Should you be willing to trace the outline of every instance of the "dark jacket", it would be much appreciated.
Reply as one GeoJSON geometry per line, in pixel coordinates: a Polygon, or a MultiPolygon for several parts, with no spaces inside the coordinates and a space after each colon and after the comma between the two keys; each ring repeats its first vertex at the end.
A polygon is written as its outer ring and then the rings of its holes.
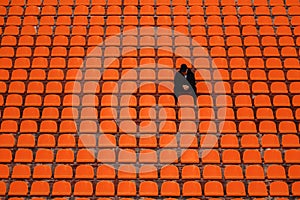
{"type": "Polygon", "coordinates": [[[195,77],[191,70],[189,69],[188,68],[187,78],[183,77],[185,76],[179,72],[178,71],[175,75],[174,82],[174,93],[176,97],[178,97],[183,94],[189,94],[194,96],[196,91],[195,82],[195,77]],[[189,89],[188,90],[184,90],[183,87],[183,85],[188,85],[189,87],[189,89]]]}
{"type": "Polygon", "coordinates": [[[187,80],[191,86],[194,91],[195,94],[196,92],[196,85],[195,76],[193,72],[192,73],[191,69],[188,69],[187,76],[187,80]]]}

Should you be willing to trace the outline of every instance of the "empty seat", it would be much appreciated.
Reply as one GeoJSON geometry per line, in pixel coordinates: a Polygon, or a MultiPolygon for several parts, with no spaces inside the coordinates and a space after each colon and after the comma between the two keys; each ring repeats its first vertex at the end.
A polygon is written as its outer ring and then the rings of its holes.
{"type": "Polygon", "coordinates": [[[236,165],[229,165],[225,167],[224,172],[224,177],[227,179],[243,179],[243,172],[241,167],[236,165]]]}
{"type": "Polygon", "coordinates": [[[45,181],[36,181],[32,183],[31,188],[30,195],[35,196],[48,196],[50,193],[50,188],[49,183],[48,183],[45,181]]]}
{"type": "Polygon", "coordinates": [[[156,183],[152,181],[145,181],[140,184],[139,193],[142,196],[157,196],[158,194],[158,187],[156,183]]]}
{"type": "Polygon", "coordinates": [[[129,181],[121,181],[123,182],[119,182],[117,190],[117,195],[122,196],[132,196],[136,195],[136,187],[135,182],[129,181]]]}
{"type": "Polygon", "coordinates": [[[229,196],[245,196],[246,194],[245,190],[245,186],[244,186],[243,182],[237,181],[231,181],[227,183],[226,188],[226,194],[229,196]]]}
{"type": "Polygon", "coordinates": [[[160,192],[162,196],[180,196],[180,191],[179,184],[173,181],[166,181],[168,182],[163,182],[161,188],[161,192],[160,192]]]}
{"type": "Polygon", "coordinates": [[[279,181],[275,181],[270,184],[270,195],[273,196],[287,196],[289,195],[289,191],[288,186],[286,182],[279,181]]]}
{"type": "Polygon", "coordinates": [[[245,150],[243,154],[243,161],[246,163],[260,163],[262,162],[260,152],[257,150],[245,150]]]}
{"type": "Polygon", "coordinates": [[[52,195],[57,196],[61,196],[70,195],[71,193],[71,186],[70,182],[64,181],[57,181],[59,182],[55,182],[53,185],[52,191],[52,195]]]}
{"type": "Polygon", "coordinates": [[[251,179],[249,180],[255,179],[253,180],[258,179],[264,179],[265,177],[264,172],[262,167],[258,165],[249,165],[251,166],[247,166],[245,175],[246,177],[246,179],[251,179]]]}
{"type": "Polygon", "coordinates": [[[28,192],[28,184],[24,181],[15,181],[11,183],[9,188],[8,195],[11,196],[26,196],[28,192]]]}
{"type": "Polygon", "coordinates": [[[200,196],[202,195],[202,191],[200,183],[195,181],[188,181],[184,183],[182,189],[182,195],[185,196],[200,196]]]}
{"type": "Polygon", "coordinates": [[[252,196],[266,196],[268,195],[265,183],[260,181],[253,181],[248,184],[248,194],[252,196]]]}
{"type": "Polygon", "coordinates": [[[206,179],[210,180],[211,179],[222,179],[222,177],[221,168],[219,166],[213,165],[206,165],[203,170],[203,178],[206,179]]]}
{"type": "Polygon", "coordinates": [[[224,194],[223,187],[221,183],[217,181],[209,181],[211,182],[207,182],[204,186],[204,194],[207,196],[223,196],[224,194]]]}
{"type": "Polygon", "coordinates": [[[286,173],[284,167],[279,165],[270,165],[267,170],[267,175],[268,179],[285,179],[286,177],[286,173]]]}
{"type": "Polygon", "coordinates": [[[197,166],[193,165],[187,165],[183,167],[182,170],[182,174],[181,174],[183,179],[200,179],[200,170],[197,166]]]}

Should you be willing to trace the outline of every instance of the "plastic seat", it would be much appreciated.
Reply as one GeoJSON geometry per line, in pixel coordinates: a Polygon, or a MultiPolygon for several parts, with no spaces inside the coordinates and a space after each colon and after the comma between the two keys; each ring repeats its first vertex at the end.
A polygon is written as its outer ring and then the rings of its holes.
{"type": "Polygon", "coordinates": [[[219,153],[215,150],[204,150],[202,153],[202,162],[205,163],[219,163],[220,161],[220,157],[219,153]]]}
{"type": "Polygon", "coordinates": [[[244,148],[258,148],[259,146],[258,138],[254,135],[243,135],[241,139],[241,146],[244,148]]]}
{"type": "Polygon", "coordinates": [[[223,196],[224,194],[223,187],[221,183],[217,181],[209,181],[211,182],[207,182],[204,186],[204,194],[207,196],[223,196]]]}
{"type": "Polygon", "coordinates": [[[29,166],[23,165],[17,165],[13,167],[12,173],[11,177],[12,175],[12,178],[20,179],[24,179],[29,178],[31,174],[29,166]]]}
{"type": "Polygon", "coordinates": [[[197,151],[197,150],[188,149],[183,151],[182,151],[180,160],[182,164],[183,163],[199,163],[199,155],[197,151]]]}
{"type": "Polygon", "coordinates": [[[0,137],[0,146],[3,147],[13,147],[15,144],[15,139],[13,135],[11,134],[1,134],[0,137]]]}
{"type": "Polygon", "coordinates": [[[245,150],[243,154],[243,159],[244,163],[260,163],[262,162],[260,154],[260,152],[256,150],[245,150]]]}
{"type": "Polygon", "coordinates": [[[98,141],[98,146],[101,147],[115,147],[116,145],[116,140],[114,136],[110,134],[103,134],[99,136],[98,141]]]}
{"type": "Polygon", "coordinates": [[[26,196],[28,192],[28,184],[24,181],[15,181],[11,183],[9,188],[8,195],[11,196],[26,196]]]}
{"type": "MultiPolygon", "coordinates": [[[[176,123],[173,121],[164,121],[160,123],[159,127],[159,131],[162,133],[176,133],[177,129],[176,127],[176,123]]],[[[194,129],[192,131],[196,128],[195,126],[194,129]]],[[[183,129],[184,131],[184,126],[183,129]]]]}
{"type": "Polygon", "coordinates": [[[253,181],[248,184],[248,194],[252,196],[266,196],[268,195],[265,183],[260,181],[253,181]]]}
{"type": "Polygon", "coordinates": [[[266,83],[262,82],[254,82],[252,85],[252,92],[255,93],[269,93],[269,89],[266,83]]]}
{"type": "Polygon", "coordinates": [[[179,184],[173,181],[166,181],[168,182],[163,182],[161,188],[160,194],[163,196],[180,196],[180,191],[179,184]]]}
{"type": "Polygon", "coordinates": [[[276,111],[276,118],[280,120],[292,120],[294,119],[291,109],[287,108],[278,108],[276,111]]]}
{"type": "Polygon", "coordinates": [[[152,165],[144,165],[140,167],[139,171],[139,175],[140,179],[154,179],[158,177],[158,175],[156,167],[152,165]]]}
{"type": "Polygon", "coordinates": [[[178,156],[176,151],[174,150],[164,149],[160,151],[160,156],[159,154],[160,160],[160,162],[163,163],[177,163],[178,161],[178,156]]]}
{"type": "Polygon", "coordinates": [[[113,162],[115,162],[116,158],[116,156],[114,150],[107,149],[103,149],[98,151],[97,160],[100,162],[108,163],[113,162]]]}
{"type": "Polygon", "coordinates": [[[267,163],[282,163],[283,161],[281,156],[281,152],[277,150],[268,150],[264,152],[264,162],[267,163]]]}
{"type": "Polygon", "coordinates": [[[237,148],[239,147],[238,140],[236,136],[231,134],[225,134],[227,135],[223,135],[221,138],[221,142],[220,144],[222,148],[237,148]]]}
{"type": "Polygon", "coordinates": [[[222,133],[236,133],[237,131],[236,124],[232,121],[226,120],[228,121],[221,121],[219,125],[219,129],[221,132],[222,133]]]}
{"type": "Polygon", "coordinates": [[[32,162],[33,158],[33,155],[31,150],[27,149],[18,149],[15,154],[14,161],[17,162],[27,163],[28,162],[32,162]]]}
{"type": "Polygon", "coordinates": [[[98,165],[97,172],[97,178],[102,179],[115,179],[116,174],[115,170],[112,166],[104,164],[99,166],[98,165]]]}
{"type": "Polygon", "coordinates": [[[5,120],[1,123],[1,127],[0,131],[3,133],[4,131],[5,133],[10,132],[16,132],[18,130],[17,123],[15,121],[11,120],[5,120]]]}
{"type": "Polygon", "coordinates": [[[299,147],[300,143],[299,145],[299,137],[297,135],[293,134],[285,134],[287,135],[283,135],[282,138],[282,146],[285,148],[294,148],[299,147]]]}
{"type": "Polygon", "coordinates": [[[299,154],[299,150],[293,149],[289,150],[287,150],[285,151],[285,155],[284,159],[286,163],[300,163],[300,161],[298,157],[297,156],[298,152],[299,154]]]}
{"type": "Polygon", "coordinates": [[[236,181],[230,181],[232,182],[228,182],[226,186],[226,194],[229,196],[246,196],[245,187],[243,183],[244,182],[236,181]]]}
{"type": "Polygon", "coordinates": [[[136,160],[136,155],[134,151],[130,149],[125,149],[127,150],[123,150],[119,151],[119,155],[118,156],[119,162],[124,163],[131,162],[135,162],[136,160]]]}
{"type": "Polygon", "coordinates": [[[56,162],[64,163],[67,162],[73,162],[74,160],[74,152],[72,150],[68,149],[61,149],[59,150],[58,151],[56,157],[56,162]]]}
{"type": "Polygon", "coordinates": [[[94,152],[93,150],[85,149],[81,149],[77,152],[76,161],[79,163],[88,163],[93,162],[95,161],[95,157],[94,152]]]}
{"type": "Polygon", "coordinates": [[[37,150],[35,158],[35,162],[48,163],[53,162],[53,151],[52,151],[48,149],[40,149],[38,150],[37,150]]]}
{"type": "Polygon", "coordinates": [[[267,175],[268,179],[286,179],[286,173],[284,167],[279,165],[270,165],[267,170],[267,175]]]}
{"type": "Polygon", "coordinates": [[[32,183],[31,188],[30,195],[35,196],[35,195],[38,196],[48,196],[50,192],[50,188],[49,183],[48,183],[45,181],[37,181],[32,183]]]}
{"type": "Polygon", "coordinates": [[[87,181],[78,181],[80,182],[76,182],[74,188],[74,195],[77,196],[88,196],[93,194],[93,186],[91,182],[87,181]]]}
{"type": "Polygon", "coordinates": [[[299,70],[289,70],[287,73],[287,79],[291,81],[296,81],[297,80],[296,77],[299,73],[299,70]]]}
{"type": "MultiPolygon", "coordinates": [[[[153,163],[157,162],[157,155],[155,151],[154,150],[144,149],[146,150],[141,150],[140,153],[139,158],[139,162],[144,163],[153,163]]],[[[156,147],[156,143],[155,145],[153,144],[152,146],[150,145],[145,145],[145,147],[151,147],[156,147]]],[[[154,139],[154,137],[150,138],[148,139],[154,139]]],[[[143,139],[147,138],[148,137],[143,137],[143,139]]],[[[141,139],[140,142],[141,144],[141,139]]]]}
{"type": "Polygon", "coordinates": [[[299,193],[299,189],[300,185],[299,182],[296,182],[292,184],[292,194],[296,196],[299,196],[300,194],[299,193]]]}
{"type": "Polygon", "coordinates": [[[53,196],[59,196],[70,195],[71,193],[71,184],[69,182],[63,181],[58,181],[53,184],[52,193],[53,196]]]}
{"type": "Polygon", "coordinates": [[[237,150],[224,150],[222,156],[223,163],[241,163],[240,154],[237,150]]]}
{"type": "Polygon", "coordinates": [[[136,186],[135,182],[129,181],[121,181],[123,182],[119,182],[117,190],[117,195],[122,196],[132,196],[136,195],[136,186]]]}
{"type": "Polygon", "coordinates": [[[177,140],[175,136],[170,134],[163,134],[165,135],[161,135],[159,139],[159,143],[160,147],[165,148],[177,147],[177,140]]]}
{"type": "Polygon", "coordinates": [[[222,177],[221,168],[219,166],[213,165],[206,165],[203,170],[203,178],[206,179],[222,179],[222,177]]]}
{"type": "Polygon", "coordinates": [[[298,165],[293,165],[289,167],[288,170],[288,177],[293,180],[295,179],[299,179],[299,175],[298,171],[300,168],[300,166],[298,165]]]}
{"type": "Polygon", "coordinates": [[[37,131],[37,125],[35,121],[31,120],[25,120],[21,122],[20,127],[20,132],[23,133],[33,133],[37,131]]]}
{"type": "Polygon", "coordinates": [[[258,107],[266,107],[271,106],[271,104],[270,97],[266,95],[257,95],[254,100],[254,105],[258,107]]]}
{"type": "MultiPolygon", "coordinates": [[[[217,116],[218,114],[217,118],[219,119],[228,120],[234,120],[235,116],[234,118],[234,112],[232,108],[228,108],[224,107],[226,108],[219,108],[218,111],[217,116]]],[[[228,124],[229,123],[231,122],[224,122],[228,124]]],[[[225,129],[224,126],[223,129],[225,129]]],[[[199,118],[201,119],[200,116],[199,118]]]]}
{"type": "Polygon", "coordinates": [[[250,96],[246,95],[238,95],[237,97],[236,95],[235,101],[235,105],[238,107],[251,107],[252,105],[251,101],[250,96]]]}
{"type": "Polygon", "coordinates": [[[227,165],[224,170],[224,175],[225,179],[243,179],[243,175],[242,168],[240,166],[236,165],[227,165]]]}
{"type": "Polygon", "coordinates": [[[113,182],[109,181],[99,181],[96,186],[96,190],[95,192],[97,196],[114,196],[115,194],[115,188],[113,182]]]}
{"type": "Polygon", "coordinates": [[[119,146],[122,147],[135,147],[137,146],[137,142],[135,137],[134,135],[124,134],[125,135],[121,135],[119,139],[119,146]]]}
{"type": "Polygon", "coordinates": [[[280,146],[279,141],[277,136],[273,134],[266,134],[262,136],[262,142],[261,140],[262,147],[269,148],[279,147],[280,146]]]}
{"type": "Polygon", "coordinates": [[[258,119],[274,119],[273,110],[270,108],[258,108],[256,114],[258,119]]]}
{"type": "Polygon", "coordinates": [[[52,171],[49,165],[38,165],[34,167],[33,174],[32,173],[33,178],[37,179],[41,179],[40,178],[42,179],[44,178],[48,179],[51,178],[52,174],[52,171]]]}
{"type": "Polygon", "coordinates": [[[264,172],[262,167],[258,165],[249,165],[246,169],[246,174],[245,172],[246,179],[255,180],[264,179],[265,177],[264,172]]]}
{"type": "Polygon", "coordinates": [[[139,193],[142,196],[157,196],[158,194],[158,187],[156,183],[152,181],[145,181],[140,184],[139,193]]]}
{"type": "Polygon", "coordinates": [[[202,191],[200,183],[195,181],[188,181],[183,184],[182,193],[183,196],[200,196],[202,195],[202,191]]]}
{"type": "Polygon", "coordinates": [[[287,196],[289,195],[289,191],[287,183],[280,181],[275,181],[270,184],[270,196],[287,196]]]}
{"type": "Polygon", "coordinates": [[[191,179],[195,180],[196,179],[200,179],[200,170],[197,166],[193,165],[186,165],[188,166],[184,166],[182,169],[182,179],[191,179]]]}
{"type": "Polygon", "coordinates": [[[177,167],[173,165],[166,165],[162,167],[160,171],[161,177],[163,179],[178,179],[179,177],[179,172],[177,167]]]}

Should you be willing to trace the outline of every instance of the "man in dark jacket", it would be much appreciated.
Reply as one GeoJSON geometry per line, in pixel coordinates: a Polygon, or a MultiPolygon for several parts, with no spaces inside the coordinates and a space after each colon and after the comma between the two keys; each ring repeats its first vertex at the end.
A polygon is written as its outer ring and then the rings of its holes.
{"type": "Polygon", "coordinates": [[[192,73],[191,69],[188,69],[186,64],[182,64],[180,70],[175,74],[174,81],[174,91],[176,101],[177,99],[180,95],[187,94],[193,96],[195,100],[196,96],[195,94],[196,92],[195,81],[195,77],[193,71],[192,73]]]}

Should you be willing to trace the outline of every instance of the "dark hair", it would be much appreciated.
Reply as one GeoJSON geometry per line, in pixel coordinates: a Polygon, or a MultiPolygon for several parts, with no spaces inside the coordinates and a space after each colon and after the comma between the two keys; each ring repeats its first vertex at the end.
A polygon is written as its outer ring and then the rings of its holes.
{"type": "Polygon", "coordinates": [[[182,74],[182,72],[186,72],[187,69],[187,65],[186,64],[182,64],[180,70],[179,70],[182,74]]]}

